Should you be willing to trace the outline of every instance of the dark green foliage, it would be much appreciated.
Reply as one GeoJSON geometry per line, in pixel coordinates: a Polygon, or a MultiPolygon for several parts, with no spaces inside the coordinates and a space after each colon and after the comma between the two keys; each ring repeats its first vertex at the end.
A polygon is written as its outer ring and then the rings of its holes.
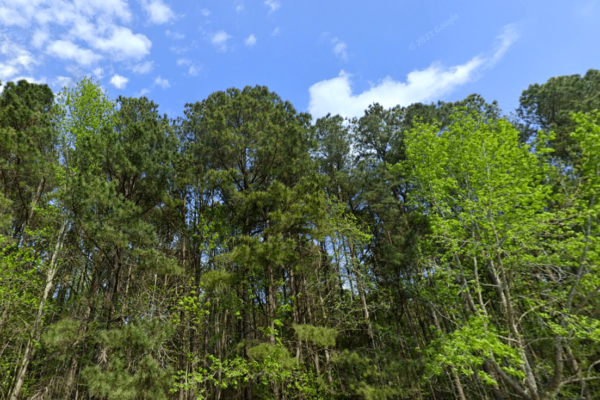
{"type": "Polygon", "coordinates": [[[549,142],[549,146],[554,149],[553,155],[564,162],[571,164],[576,161],[579,155],[579,150],[575,141],[569,136],[577,123],[571,119],[570,112],[589,112],[600,108],[600,71],[591,69],[583,76],[577,74],[550,78],[546,83],[530,85],[528,89],[524,90],[520,98],[520,106],[517,111],[519,116],[527,125],[527,131],[530,138],[540,129],[546,132],[555,131],[555,138],[549,142]]]}
{"type": "Polygon", "coordinates": [[[333,328],[319,327],[306,324],[297,324],[293,326],[297,336],[301,340],[310,342],[322,347],[335,347],[335,339],[338,333],[333,328]]]}
{"type": "Polygon", "coordinates": [[[315,121],[263,86],[215,92],[202,101],[186,105],[183,118],[170,122],[147,97],[110,99],[95,82],[86,78],[55,97],[46,85],[7,83],[0,100],[0,399],[253,399],[454,399],[535,400],[595,398],[600,389],[600,350],[599,253],[600,129],[598,71],[591,70],[584,76],[557,77],[523,92],[518,122],[505,121],[497,105],[475,94],[455,103],[417,104],[387,109],[375,103],[353,121],[330,115],[315,121]],[[528,126],[542,129],[534,135],[528,126]]]}
{"type": "MultiPolygon", "coordinates": [[[[0,97],[0,185],[2,198],[10,200],[13,227],[10,237],[21,237],[34,214],[30,210],[38,204],[40,196],[51,191],[54,181],[54,170],[57,160],[57,138],[56,131],[53,127],[53,110],[54,98],[51,89],[46,85],[31,84],[23,79],[17,83],[7,82],[0,97]]],[[[9,203],[2,199],[3,207],[7,207],[9,203]]]]}
{"type": "Polygon", "coordinates": [[[84,382],[88,385],[90,394],[111,399],[137,399],[150,398],[159,400],[168,398],[168,394],[172,384],[172,370],[169,366],[165,351],[166,340],[174,331],[173,327],[161,323],[157,318],[148,322],[142,320],[128,323],[120,328],[106,331],[99,331],[95,339],[100,349],[97,359],[97,365],[87,367],[82,372],[84,382]]]}

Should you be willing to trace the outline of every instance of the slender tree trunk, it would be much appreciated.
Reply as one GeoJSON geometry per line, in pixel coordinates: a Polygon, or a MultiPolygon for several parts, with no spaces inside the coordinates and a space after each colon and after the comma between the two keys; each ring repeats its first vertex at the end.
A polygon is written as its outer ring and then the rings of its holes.
{"type": "Polygon", "coordinates": [[[9,400],[17,400],[22,389],[29,364],[32,354],[34,342],[39,340],[40,332],[40,327],[43,315],[45,304],[53,287],[54,279],[58,269],[56,265],[59,252],[63,244],[64,234],[67,225],[67,221],[65,221],[62,226],[58,236],[54,252],[51,258],[50,264],[46,279],[46,284],[42,299],[40,301],[34,325],[23,356],[20,369],[11,395],[9,400]]]}
{"type": "Polygon", "coordinates": [[[26,229],[33,218],[35,210],[35,208],[39,202],[43,189],[45,185],[45,177],[42,177],[36,191],[36,193],[32,201],[27,214],[27,218],[23,222],[21,229],[22,234],[19,246],[20,248],[23,244],[27,235],[25,234],[26,229]]]}
{"type": "MultiPolygon", "coordinates": [[[[277,288],[274,275],[273,267],[270,262],[267,267],[267,271],[269,282],[267,301],[267,305],[269,322],[269,339],[271,344],[276,345],[275,330],[276,303],[276,294],[277,288]]],[[[272,382],[273,394],[275,400],[280,400],[280,391],[279,386],[277,382],[272,382]]]]}
{"type": "MultiPolygon", "coordinates": [[[[295,275],[293,265],[290,269],[290,288],[292,295],[294,299],[294,303],[292,309],[292,319],[294,324],[299,324],[298,308],[299,304],[298,300],[298,296],[295,279],[295,275]]],[[[296,357],[298,361],[300,361],[301,349],[302,342],[298,339],[296,342],[296,357]]]]}
{"type": "Polygon", "coordinates": [[[458,394],[460,400],[467,400],[466,396],[465,395],[462,383],[458,374],[454,368],[452,368],[452,374],[454,381],[458,394]]]}
{"type": "Polygon", "coordinates": [[[1,316],[0,317],[0,334],[1,334],[3,330],[7,320],[8,320],[8,314],[10,307],[10,301],[8,301],[4,306],[4,308],[1,316]]]}

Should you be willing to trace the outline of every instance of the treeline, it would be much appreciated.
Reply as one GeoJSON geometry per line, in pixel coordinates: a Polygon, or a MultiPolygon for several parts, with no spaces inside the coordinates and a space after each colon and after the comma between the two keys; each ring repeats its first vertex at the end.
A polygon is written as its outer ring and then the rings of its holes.
{"type": "Polygon", "coordinates": [[[509,116],[476,94],[456,103],[418,104],[387,109],[375,104],[354,120],[329,115],[315,121],[263,86],[230,89],[185,106],[184,117],[170,121],[147,97],[110,99],[97,83],[87,78],[55,95],[46,85],[6,82],[0,101],[0,399],[278,399],[490,399],[600,399],[600,71],[590,70],[587,74],[557,77],[523,91],[518,110],[509,116]]]}

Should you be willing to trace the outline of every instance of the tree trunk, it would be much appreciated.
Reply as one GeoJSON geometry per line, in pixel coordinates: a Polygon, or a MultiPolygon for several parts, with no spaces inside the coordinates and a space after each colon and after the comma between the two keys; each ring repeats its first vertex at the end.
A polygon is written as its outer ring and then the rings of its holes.
{"type": "Polygon", "coordinates": [[[42,299],[40,301],[33,329],[29,338],[17,377],[16,382],[9,400],[17,400],[22,389],[30,360],[32,355],[34,341],[38,341],[40,336],[40,328],[45,304],[52,288],[54,279],[57,272],[57,268],[56,264],[59,252],[63,244],[64,234],[67,224],[67,220],[63,224],[59,233],[54,252],[51,258],[50,264],[46,279],[46,284],[42,299]]]}

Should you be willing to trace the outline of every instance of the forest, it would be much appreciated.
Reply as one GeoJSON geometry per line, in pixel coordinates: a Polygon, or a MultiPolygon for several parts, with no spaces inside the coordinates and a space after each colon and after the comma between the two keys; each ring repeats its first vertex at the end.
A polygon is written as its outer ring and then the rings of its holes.
{"type": "Polygon", "coordinates": [[[88,77],[56,94],[45,84],[5,81],[0,98],[0,399],[210,400],[311,399],[525,400],[600,399],[600,70],[590,70],[583,75],[560,76],[524,89],[517,109],[507,114],[475,93],[460,101],[392,107],[372,104],[359,119],[331,115],[315,120],[264,86],[219,91],[198,102],[187,104],[181,118],[170,119],[148,98],[109,97],[99,84],[88,77]]]}

